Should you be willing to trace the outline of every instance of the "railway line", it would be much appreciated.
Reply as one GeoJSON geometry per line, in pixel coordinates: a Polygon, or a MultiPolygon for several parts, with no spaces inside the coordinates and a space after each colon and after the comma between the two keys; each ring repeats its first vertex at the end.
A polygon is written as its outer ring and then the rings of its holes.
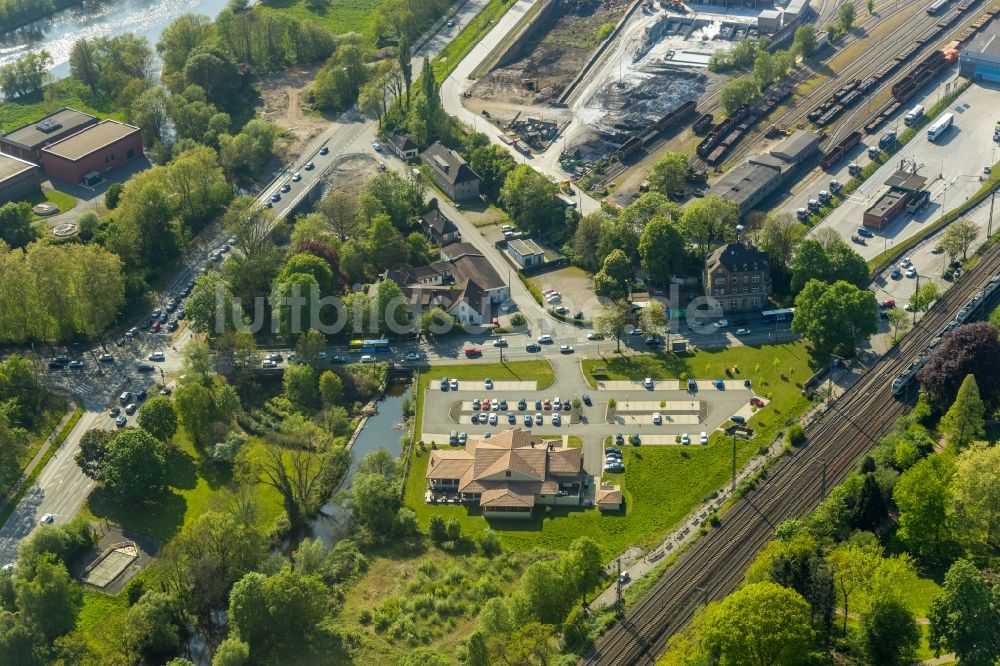
{"type": "Polygon", "coordinates": [[[719,599],[731,592],[742,579],[743,573],[778,524],[791,517],[803,516],[818,504],[827,489],[837,484],[892,426],[907,404],[894,398],[889,383],[912,362],[983,286],[1000,273],[1000,246],[993,245],[978,264],[931,309],[906,338],[807,427],[807,446],[775,463],[766,478],[722,516],[722,525],[692,545],[623,619],[611,628],[582,660],[582,664],[600,666],[653,663],[670,637],[688,623],[699,605],[710,599],[719,599]]]}

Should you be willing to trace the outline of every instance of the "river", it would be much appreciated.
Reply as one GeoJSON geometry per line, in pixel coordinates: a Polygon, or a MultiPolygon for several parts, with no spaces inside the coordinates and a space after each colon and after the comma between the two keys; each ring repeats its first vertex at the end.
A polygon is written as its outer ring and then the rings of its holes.
{"type": "Polygon", "coordinates": [[[52,70],[53,78],[59,79],[69,75],[69,56],[72,45],[82,37],[91,38],[109,36],[130,32],[146,37],[154,50],[162,30],[180,15],[187,13],[203,14],[213,18],[228,5],[228,0],[110,0],[98,1],[88,0],[84,5],[68,8],[26,27],[0,37],[0,65],[8,64],[26,53],[44,49],[51,54],[54,62],[52,70]]]}
{"type": "MultiPolygon", "coordinates": [[[[369,417],[354,443],[351,450],[352,461],[340,490],[345,492],[350,489],[351,480],[359,462],[370,452],[383,448],[398,458],[402,453],[401,437],[405,434],[403,407],[404,401],[413,394],[412,384],[393,383],[388,386],[386,396],[377,402],[377,413],[369,417]]],[[[313,535],[322,539],[327,546],[332,546],[340,537],[344,530],[347,517],[343,507],[336,500],[324,506],[321,513],[312,523],[313,535]]]]}

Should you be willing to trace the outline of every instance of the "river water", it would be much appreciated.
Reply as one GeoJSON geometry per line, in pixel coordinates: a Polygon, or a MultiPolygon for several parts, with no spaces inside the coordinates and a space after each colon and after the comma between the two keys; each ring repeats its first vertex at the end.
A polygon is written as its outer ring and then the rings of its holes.
{"type": "Polygon", "coordinates": [[[52,73],[55,79],[69,76],[68,58],[72,45],[82,37],[91,38],[109,36],[130,32],[146,37],[154,50],[162,30],[180,15],[187,13],[203,14],[213,18],[228,5],[228,0],[87,0],[84,5],[69,8],[19,30],[0,36],[0,65],[8,64],[26,53],[44,49],[51,54],[54,62],[52,73]]]}
{"type": "MultiPolygon", "coordinates": [[[[367,454],[380,448],[384,448],[398,458],[402,453],[401,437],[405,434],[403,404],[406,398],[412,396],[412,385],[397,383],[389,384],[385,397],[377,402],[377,413],[369,417],[354,443],[351,450],[351,463],[341,488],[343,492],[349,491],[352,478],[358,464],[367,454]]],[[[322,539],[327,546],[333,545],[345,531],[348,516],[342,503],[336,499],[323,507],[322,512],[312,523],[313,535],[322,539]]]]}

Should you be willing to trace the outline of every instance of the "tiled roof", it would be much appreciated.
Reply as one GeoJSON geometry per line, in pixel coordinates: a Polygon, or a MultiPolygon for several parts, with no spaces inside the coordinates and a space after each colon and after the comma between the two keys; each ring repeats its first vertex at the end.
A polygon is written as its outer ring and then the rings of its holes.
{"type": "Polygon", "coordinates": [[[487,490],[482,493],[480,503],[482,507],[487,508],[510,507],[525,507],[529,508],[534,506],[534,494],[530,489],[517,487],[521,484],[510,484],[506,486],[487,490]]]}
{"type": "Polygon", "coordinates": [[[458,229],[454,222],[447,217],[438,209],[433,209],[422,215],[422,220],[427,229],[431,229],[440,236],[456,232],[458,229]]]}
{"type": "Polygon", "coordinates": [[[424,152],[423,161],[439,173],[448,181],[454,183],[477,181],[481,178],[465,161],[458,153],[445,147],[439,142],[435,142],[424,152]]]}
{"type": "Polygon", "coordinates": [[[712,271],[720,265],[730,272],[755,271],[768,270],[768,255],[747,243],[741,242],[732,242],[719,247],[712,251],[707,258],[708,271],[712,271]]]}
{"type": "Polygon", "coordinates": [[[580,448],[558,448],[549,452],[548,461],[548,471],[551,473],[575,473],[580,471],[582,457],[580,448]]]}
{"type": "Polygon", "coordinates": [[[598,488],[595,493],[595,503],[598,505],[607,505],[618,506],[623,502],[623,497],[620,489],[617,485],[610,488],[598,488]]]}

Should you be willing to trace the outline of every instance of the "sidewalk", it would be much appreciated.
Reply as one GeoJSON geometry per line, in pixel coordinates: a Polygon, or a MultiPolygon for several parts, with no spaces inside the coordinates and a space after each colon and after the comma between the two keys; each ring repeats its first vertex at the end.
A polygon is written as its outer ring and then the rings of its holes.
{"type": "Polygon", "coordinates": [[[25,468],[18,479],[7,494],[0,501],[0,513],[6,507],[9,499],[17,495],[23,483],[31,477],[32,472],[35,468],[45,456],[51,445],[55,437],[65,426],[76,411],[77,407],[76,403],[71,401],[67,403],[67,411],[49,434],[39,449],[25,468]]]}

